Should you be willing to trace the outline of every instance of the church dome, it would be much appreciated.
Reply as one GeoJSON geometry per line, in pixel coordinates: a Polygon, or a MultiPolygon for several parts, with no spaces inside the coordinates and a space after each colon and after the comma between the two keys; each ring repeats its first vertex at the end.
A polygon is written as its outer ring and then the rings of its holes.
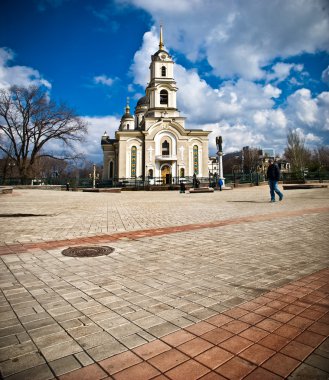
{"type": "Polygon", "coordinates": [[[143,106],[148,106],[149,102],[149,100],[147,96],[143,96],[143,97],[139,99],[136,105],[136,107],[143,106]]]}
{"type": "Polygon", "coordinates": [[[123,115],[121,119],[121,121],[128,119],[132,119],[135,118],[131,115],[130,110],[130,108],[128,104],[127,104],[125,109],[125,113],[123,115]]]}

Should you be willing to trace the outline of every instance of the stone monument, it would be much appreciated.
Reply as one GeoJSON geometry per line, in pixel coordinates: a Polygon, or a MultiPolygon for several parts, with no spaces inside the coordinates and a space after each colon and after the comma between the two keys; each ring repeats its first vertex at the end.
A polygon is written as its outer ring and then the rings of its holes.
{"type": "Polygon", "coordinates": [[[221,136],[216,137],[217,154],[219,167],[219,179],[223,180],[222,181],[222,187],[225,187],[225,179],[223,175],[223,167],[222,158],[223,154],[222,141],[222,136],[221,136]]]}

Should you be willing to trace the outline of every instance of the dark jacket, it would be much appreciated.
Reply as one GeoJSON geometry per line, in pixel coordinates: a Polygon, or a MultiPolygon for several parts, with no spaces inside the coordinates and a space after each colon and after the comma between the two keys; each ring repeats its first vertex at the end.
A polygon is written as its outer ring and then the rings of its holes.
{"type": "Polygon", "coordinates": [[[270,164],[270,165],[267,170],[267,179],[270,180],[279,181],[280,179],[280,170],[277,164],[273,163],[275,164],[270,164]]]}

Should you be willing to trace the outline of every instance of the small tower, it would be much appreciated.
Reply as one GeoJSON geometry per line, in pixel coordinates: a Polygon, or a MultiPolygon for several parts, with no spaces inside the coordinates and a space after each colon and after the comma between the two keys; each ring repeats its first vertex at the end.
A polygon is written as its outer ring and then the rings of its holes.
{"type": "Polygon", "coordinates": [[[176,99],[176,94],[177,90],[176,83],[173,77],[173,69],[174,63],[171,56],[169,54],[164,48],[162,26],[160,26],[159,50],[155,54],[151,56],[150,73],[150,81],[148,86],[146,89],[146,95],[149,100],[149,109],[146,116],[160,117],[166,110],[168,117],[173,117],[177,116],[176,99]]]}
{"type": "Polygon", "coordinates": [[[120,124],[119,130],[123,131],[124,130],[133,130],[135,126],[134,123],[134,118],[132,114],[131,116],[129,102],[129,97],[127,97],[127,101],[125,109],[125,114],[122,116],[120,124]]]}

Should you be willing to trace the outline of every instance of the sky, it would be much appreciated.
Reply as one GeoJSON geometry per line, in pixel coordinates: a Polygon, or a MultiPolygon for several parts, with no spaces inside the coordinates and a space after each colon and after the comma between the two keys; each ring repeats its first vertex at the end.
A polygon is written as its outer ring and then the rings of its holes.
{"type": "MultiPolygon", "coordinates": [[[[145,95],[145,89],[149,80],[149,66],[152,56],[159,48],[159,28],[162,23],[165,48],[175,60],[174,75],[178,87],[177,104],[182,116],[186,117],[186,129],[209,129],[209,155],[215,155],[215,136],[222,135],[224,153],[239,150],[246,146],[258,148],[274,148],[277,154],[283,154],[289,129],[298,131],[309,149],[329,145],[329,2],[324,0],[174,0],[2,0],[0,8],[0,90],[15,85],[39,84],[46,87],[51,98],[58,102],[64,101],[88,123],[87,140],[76,149],[86,154],[88,159],[97,163],[102,162],[101,137],[105,131],[113,138],[125,109],[128,96],[132,112],[139,98],[145,95]]],[[[47,149],[57,150],[56,144],[50,143],[47,149]]]]}

